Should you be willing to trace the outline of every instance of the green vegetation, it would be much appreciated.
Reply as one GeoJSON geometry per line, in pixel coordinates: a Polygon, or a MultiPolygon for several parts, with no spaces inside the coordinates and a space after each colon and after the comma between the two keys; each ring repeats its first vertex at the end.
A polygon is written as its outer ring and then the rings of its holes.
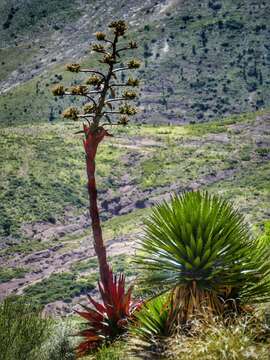
{"type": "Polygon", "coordinates": [[[200,359],[205,360],[210,360],[214,359],[221,360],[226,359],[249,360],[255,360],[257,359],[268,360],[270,348],[269,343],[269,324],[259,318],[247,316],[238,319],[229,325],[225,325],[221,322],[215,322],[209,325],[199,324],[198,329],[195,329],[196,336],[179,336],[169,342],[168,351],[169,359],[186,360],[200,359]]]}
{"type": "MultiPolygon", "coordinates": [[[[270,238],[267,234],[257,239],[252,239],[247,225],[238,211],[234,210],[231,204],[216,196],[210,195],[206,192],[196,191],[173,196],[170,202],[165,201],[153,208],[150,215],[145,221],[145,229],[143,238],[140,242],[141,249],[134,259],[141,271],[141,280],[147,288],[156,290],[156,298],[152,297],[135,316],[136,320],[131,332],[135,337],[135,343],[134,352],[162,355],[166,352],[169,339],[174,333],[190,336],[196,326],[196,322],[205,325],[215,323],[216,319],[228,325],[233,324],[233,331],[238,332],[237,322],[240,314],[248,316],[255,313],[255,308],[246,306],[269,302],[270,298],[270,238]]],[[[212,356],[216,353],[217,359],[224,351],[218,343],[224,340],[230,344],[227,351],[228,355],[235,352],[234,342],[239,343],[239,339],[228,338],[226,329],[223,325],[220,329],[220,333],[212,331],[209,337],[207,345],[212,356]]],[[[251,345],[251,338],[242,339],[240,335],[246,349],[251,345]]],[[[194,335],[197,341],[204,331],[196,329],[194,335]]],[[[202,349],[198,345],[195,349],[195,354],[202,349]]],[[[183,346],[179,347],[179,357],[181,357],[183,346]]],[[[263,356],[268,353],[263,349],[263,356]]],[[[174,359],[176,353],[172,352],[174,359]]],[[[263,327],[260,321],[259,325],[263,327]]]]}
{"type": "Polygon", "coordinates": [[[132,326],[130,331],[131,335],[138,339],[139,337],[139,344],[134,348],[135,352],[141,353],[143,349],[143,351],[147,351],[151,350],[154,354],[155,349],[162,353],[163,352],[162,345],[162,338],[169,337],[172,333],[173,328],[170,320],[172,317],[172,304],[170,301],[170,296],[167,294],[163,294],[145,303],[141,310],[135,314],[135,324],[132,326]]]}
{"type": "Polygon", "coordinates": [[[20,278],[24,277],[25,274],[29,272],[29,269],[21,268],[0,268],[0,284],[11,280],[15,278],[20,278]]]}
{"type": "Polygon", "coordinates": [[[37,360],[37,353],[41,345],[47,337],[50,324],[50,322],[40,317],[40,311],[36,309],[33,305],[24,302],[23,298],[15,298],[11,297],[4,300],[0,305],[0,358],[6,360],[12,360],[16,359],[25,360],[37,360]]]}
{"type": "MultiPolygon", "coordinates": [[[[269,324],[266,319],[264,310],[252,315],[244,316],[228,324],[218,321],[209,324],[197,322],[190,333],[186,335],[180,333],[163,344],[163,355],[170,360],[190,360],[199,358],[203,360],[210,360],[215,359],[220,360],[229,359],[250,360],[257,359],[268,360],[269,354],[269,324]]],[[[10,298],[0,305],[0,314],[1,340],[0,344],[1,352],[1,359],[10,360],[18,359],[27,360],[75,360],[74,348],[77,343],[76,337],[72,336],[80,328],[80,324],[72,318],[54,321],[41,319],[38,311],[31,306],[26,304],[19,298],[10,298]]],[[[134,355],[133,351],[137,344],[137,339],[132,335],[128,339],[123,339],[104,346],[94,354],[83,358],[87,360],[125,360],[153,359],[155,355],[152,351],[147,351],[141,354],[134,355]]]]}
{"type": "Polygon", "coordinates": [[[2,28],[1,35],[1,40],[12,43],[15,40],[20,41],[20,38],[29,36],[31,34],[41,35],[41,33],[51,30],[55,30],[56,31],[61,29],[65,23],[76,20],[82,13],[75,7],[78,6],[78,0],[71,4],[72,3],[65,4],[60,0],[49,0],[41,3],[37,0],[30,0],[32,1],[19,3],[15,6],[6,2],[1,2],[0,6],[1,16],[1,24],[2,28]]]}
{"type": "MultiPolygon", "coordinates": [[[[138,274],[134,267],[134,265],[131,261],[131,257],[125,254],[121,254],[116,256],[110,257],[109,255],[108,260],[109,260],[114,272],[117,273],[125,273],[127,277],[128,276],[134,275],[138,274]]],[[[90,258],[92,259],[80,261],[75,263],[72,267],[73,272],[83,272],[96,271],[98,266],[98,263],[96,258],[90,258]]]]}
{"type": "MultiPolygon", "coordinates": [[[[33,273],[38,280],[31,284],[19,279],[18,298],[8,298],[0,304],[0,358],[6,360],[76,360],[75,347],[79,344],[76,355],[83,355],[106,339],[104,345],[84,359],[111,360],[163,358],[174,360],[229,360],[268,359],[270,351],[269,334],[269,304],[257,305],[270,301],[270,217],[269,110],[226,116],[270,107],[269,76],[268,14],[270,7],[267,2],[217,0],[156,2],[140,0],[133,2],[74,1],[64,5],[62,0],[30,1],[11,4],[5,1],[0,4],[1,33],[0,66],[1,87],[5,92],[0,99],[0,149],[0,291],[15,291],[9,281],[33,273]],[[52,308],[62,302],[71,308],[79,296],[95,292],[98,278],[98,261],[93,257],[87,259],[84,250],[89,248],[89,220],[85,213],[87,198],[85,163],[78,125],[67,122],[65,126],[58,121],[63,108],[81,103],[69,96],[65,100],[51,97],[51,87],[63,82],[53,93],[62,96],[66,85],[71,84],[73,94],[81,95],[85,90],[83,77],[79,73],[76,80],[61,69],[66,57],[82,55],[82,49],[77,42],[79,30],[82,42],[89,43],[94,28],[101,30],[107,17],[107,13],[134,19],[133,36],[138,42],[144,62],[139,77],[143,79],[142,99],[135,104],[143,110],[133,124],[123,129],[110,127],[115,139],[106,139],[97,158],[97,179],[104,238],[113,256],[108,257],[114,273],[126,272],[128,283],[139,275],[142,285],[133,294],[146,300],[129,323],[128,319],[140,302],[132,302],[129,291],[125,293],[125,278],[118,274],[116,278],[108,270],[108,287],[99,287],[103,303],[89,297],[91,309],[83,305],[80,315],[88,321],[87,329],[75,320],[51,321],[38,308],[52,302],[52,308]],[[134,263],[131,258],[134,242],[142,245],[134,263]],[[83,342],[74,339],[74,334],[80,334],[83,342]],[[118,338],[131,325],[130,333],[118,338]],[[160,202],[175,192],[170,201],[160,202]],[[136,125],[145,121],[155,125],[136,125]],[[187,192],[198,188],[207,191],[187,192]],[[149,208],[158,201],[153,211],[149,208]]],[[[86,52],[82,66],[98,68],[99,63],[90,59],[86,52]]],[[[121,21],[113,24],[114,32],[124,35],[125,27],[121,21]]],[[[110,64],[116,60],[114,50],[110,56],[105,55],[102,62],[110,64]]],[[[96,36],[98,41],[104,41],[106,36],[100,31],[96,36]]],[[[134,93],[126,91],[125,99],[134,99],[134,93]]],[[[93,50],[103,53],[102,45],[94,45],[93,50]]],[[[129,114],[136,111],[122,107],[121,111],[129,114]]],[[[128,79],[121,71],[121,83],[128,79]]],[[[100,80],[91,78],[88,85],[100,80]]],[[[86,114],[94,109],[88,105],[86,114]]],[[[76,71],[74,64],[68,67],[76,71]]],[[[89,132],[84,128],[87,140],[89,132]]]]}
{"type": "Polygon", "coordinates": [[[17,359],[24,360],[75,360],[75,355],[74,348],[77,342],[73,335],[79,328],[78,324],[69,319],[61,320],[60,319],[54,320],[42,316],[36,304],[25,302],[25,299],[21,297],[11,297],[5,299],[0,305],[0,351],[0,360],[13,360],[17,359]]]}
{"type": "Polygon", "coordinates": [[[127,360],[125,359],[135,360],[131,354],[126,352],[126,344],[123,342],[120,341],[116,342],[110,346],[103,346],[97,353],[92,356],[88,356],[83,359],[87,360],[127,360]]]}
{"type": "MultiPolygon", "coordinates": [[[[109,140],[104,143],[99,154],[98,181],[102,193],[108,185],[111,189],[111,195],[104,194],[104,200],[120,196],[118,185],[124,175],[128,172],[129,177],[127,183],[142,191],[140,197],[158,196],[168,192],[172,182],[180,189],[188,188],[192,182],[209,177],[214,179],[222,169],[233,173],[214,182],[202,182],[202,186],[212,192],[221,194],[228,199],[232,199],[246,219],[254,225],[255,233],[265,231],[264,237],[268,237],[268,226],[265,222],[269,217],[269,184],[270,168],[266,156],[257,151],[257,141],[268,142],[268,135],[264,125],[269,113],[265,112],[230,117],[221,122],[175,126],[130,126],[123,130],[114,130],[115,145],[109,140]]],[[[7,241],[9,245],[0,250],[2,256],[10,258],[15,253],[26,255],[34,251],[42,251],[58,244],[53,239],[45,241],[27,239],[20,228],[25,222],[36,221],[47,221],[51,226],[65,218],[64,209],[72,204],[72,212],[75,216],[81,213],[86,203],[87,196],[86,189],[81,193],[81,188],[86,180],[80,139],[74,136],[74,132],[78,130],[75,124],[69,124],[66,133],[62,124],[19,126],[14,129],[7,127],[2,128],[1,145],[1,180],[1,204],[2,244],[5,245],[6,234],[16,235],[17,239],[7,241]],[[63,163],[63,157],[59,156],[63,151],[68,151],[69,155],[63,163]],[[15,142],[22,149],[15,158],[15,142]],[[38,206],[29,201],[30,190],[38,206]],[[20,185],[20,191],[15,191],[17,181],[20,185]],[[15,195],[16,202],[11,199],[15,195]]],[[[74,262],[71,268],[63,273],[55,274],[25,289],[25,296],[42,305],[56,301],[70,302],[74,296],[87,293],[95,287],[97,280],[95,259],[74,262]]],[[[149,209],[134,209],[130,214],[115,216],[104,222],[104,236],[107,241],[119,237],[136,239],[138,230],[142,228],[143,219],[149,214],[149,209]]],[[[89,241],[87,228],[83,233],[66,234],[58,240],[63,247],[58,251],[72,250],[79,247],[82,242],[89,241]]],[[[138,269],[131,264],[129,255],[120,255],[110,259],[115,272],[124,270],[128,276],[136,275],[138,269]]],[[[105,348],[96,356],[106,359],[113,353],[116,359],[122,359],[131,355],[128,345],[122,344],[105,348]]],[[[249,345],[262,353],[268,349],[266,345],[254,343],[253,339],[247,334],[249,345]]],[[[231,337],[224,335],[223,340],[231,343],[231,337]]],[[[109,216],[110,211],[104,209],[102,214],[109,216]]],[[[142,295],[141,289],[136,289],[136,295],[142,295]]],[[[190,347],[188,337],[185,343],[190,347]]],[[[150,295],[145,291],[144,296],[150,295]]]]}
{"type": "MultiPolygon", "coordinates": [[[[0,79],[3,80],[11,73],[16,70],[21,71],[20,69],[21,65],[33,58],[37,54],[38,50],[38,49],[33,46],[29,44],[22,44],[22,45],[15,47],[0,48],[0,59],[3,59],[3,60],[0,67],[0,79]],[[4,59],[9,59],[7,60],[9,61],[5,60],[4,59]]],[[[23,111],[24,109],[25,108],[21,107],[20,111],[23,111]]]]}
{"type": "MultiPolygon", "coordinates": [[[[254,225],[255,233],[262,232],[264,227],[264,238],[269,238],[268,223],[264,221],[269,218],[269,184],[270,168],[266,156],[259,151],[256,141],[268,142],[268,133],[264,129],[264,120],[259,120],[268,117],[267,111],[230,117],[221,122],[175,126],[130,126],[124,130],[114,130],[116,142],[113,146],[110,140],[103,144],[99,157],[98,178],[102,191],[109,185],[112,190],[112,198],[121,195],[117,189],[119,180],[128,172],[129,176],[128,182],[142,191],[153,191],[153,195],[161,195],[168,192],[168,188],[173,182],[180,189],[188,188],[191,182],[217,175],[221,169],[233,172],[229,176],[212,183],[205,182],[201,185],[212,192],[221,194],[228,199],[232,199],[246,219],[254,225]]],[[[57,244],[54,240],[44,241],[26,239],[21,230],[21,226],[27,221],[47,220],[51,225],[64,218],[64,209],[71,204],[74,215],[80,214],[87,198],[86,190],[80,191],[86,179],[83,167],[84,160],[82,154],[80,140],[73,135],[77,130],[76,125],[68,124],[68,131],[64,132],[62,123],[50,125],[19,126],[11,132],[9,127],[1,129],[6,139],[2,137],[1,174],[2,179],[1,208],[2,235],[8,234],[17,235],[18,239],[11,245],[1,250],[1,255],[9,256],[15,253],[24,254],[47,249],[57,244]],[[38,206],[34,208],[29,200],[29,191],[31,191],[38,206]],[[15,142],[24,150],[14,158],[15,142]],[[9,188],[15,189],[16,182],[20,182],[20,192],[9,192],[9,188]],[[64,149],[69,153],[66,161],[59,160],[64,149]],[[12,195],[16,197],[16,201],[12,202],[12,195]],[[20,203],[18,208],[14,205],[20,203]]],[[[31,298],[36,303],[44,305],[58,300],[68,302],[75,296],[88,293],[96,286],[97,278],[96,272],[97,264],[95,258],[74,263],[69,271],[52,275],[25,289],[25,298],[31,298]]],[[[201,356],[203,340],[208,352],[216,354],[218,348],[226,351],[228,343],[232,352],[245,359],[245,352],[237,349],[240,343],[264,356],[267,352],[267,344],[257,343],[249,333],[241,333],[235,343],[225,327],[220,327],[220,337],[213,337],[214,332],[210,332],[201,340],[200,336],[192,342],[188,337],[183,340],[188,351],[180,355],[183,359],[193,348],[191,354],[196,357],[196,349],[201,356]]],[[[128,214],[114,217],[104,222],[104,234],[106,241],[118,237],[130,236],[136,239],[136,233],[141,227],[144,219],[149,213],[150,209],[136,209],[128,214]]],[[[128,357],[133,346],[121,343],[111,347],[105,347],[96,354],[102,359],[107,359],[113,356],[119,360],[128,357]]],[[[109,258],[115,272],[124,271],[129,277],[137,274],[136,265],[131,265],[129,256],[124,254],[109,258]]],[[[60,239],[63,249],[76,249],[88,234],[87,228],[82,234],[66,234],[60,239]]],[[[1,277],[7,279],[25,274],[11,271],[2,273],[1,277]]],[[[136,294],[141,296],[141,289],[137,289],[136,294]]],[[[105,209],[103,214],[110,214],[105,209]]],[[[149,296],[147,291],[142,294],[149,296]]]]}
{"type": "Polygon", "coordinates": [[[170,360],[191,360],[195,359],[210,360],[227,360],[231,359],[244,360],[255,360],[257,359],[268,360],[270,348],[269,343],[269,325],[262,316],[257,314],[254,316],[244,316],[227,325],[220,321],[216,321],[210,324],[200,323],[194,323],[194,328],[188,335],[180,334],[163,343],[163,356],[157,356],[153,351],[149,351],[136,355],[133,352],[137,345],[134,336],[130,337],[129,342],[119,341],[107,347],[103,347],[100,351],[92,356],[85,357],[85,360],[123,360],[128,359],[133,360],[162,358],[170,360]]]}
{"type": "Polygon", "coordinates": [[[263,225],[265,221],[269,218],[270,184],[269,186],[270,166],[269,162],[259,164],[254,168],[250,165],[229,179],[222,180],[208,187],[212,191],[218,193],[230,201],[232,198],[237,207],[241,209],[242,212],[250,223],[256,225],[263,225]],[[260,206],[257,208],[257,202],[260,198],[260,206]]]}
{"type": "Polygon", "coordinates": [[[40,251],[48,249],[48,247],[55,245],[53,242],[47,241],[42,242],[38,240],[26,239],[24,239],[18,243],[17,241],[8,243],[8,246],[5,246],[3,250],[0,250],[0,254],[6,257],[10,257],[15,255],[13,254],[22,254],[26,255],[36,251],[40,251]]]}
{"type": "Polygon", "coordinates": [[[71,318],[67,319],[58,319],[51,324],[50,330],[50,334],[44,342],[39,350],[38,355],[36,360],[76,360],[75,352],[75,348],[77,344],[77,340],[74,336],[74,333],[79,330],[79,325],[76,321],[71,318]]]}
{"type": "MultiPolygon", "coordinates": [[[[75,130],[75,126],[68,126],[64,129],[63,125],[51,126],[44,125],[36,127],[23,126],[14,131],[10,128],[1,129],[1,135],[0,146],[2,150],[0,157],[1,169],[1,205],[0,209],[1,227],[0,235],[16,234],[19,226],[24,222],[29,222],[39,220],[54,222],[56,214],[63,214],[66,205],[72,205],[77,208],[86,207],[87,199],[84,160],[81,143],[73,134],[75,130]],[[19,152],[15,151],[18,147],[25,150],[19,152]],[[64,151],[67,156],[60,156],[64,151]]],[[[104,144],[102,151],[98,158],[100,164],[98,175],[108,174],[111,167],[115,168],[120,156],[120,150],[111,144],[104,144]]],[[[100,188],[103,189],[109,178],[105,178],[100,188]]],[[[113,175],[117,176],[117,169],[113,175]]]]}
{"type": "Polygon", "coordinates": [[[86,276],[79,276],[75,273],[67,272],[62,273],[57,273],[52,275],[48,278],[43,279],[41,282],[38,282],[26,288],[24,292],[26,298],[31,298],[35,303],[43,305],[59,300],[66,302],[70,302],[76,296],[86,294],[95,288],[97,279],[97,274],[93,274],[86,276]]]}

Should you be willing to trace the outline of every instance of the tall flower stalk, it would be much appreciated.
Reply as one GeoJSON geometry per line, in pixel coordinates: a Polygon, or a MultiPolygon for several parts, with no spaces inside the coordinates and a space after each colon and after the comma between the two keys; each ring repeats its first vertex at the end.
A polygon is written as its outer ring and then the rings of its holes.
{"type": "Polygon", "coordinates": [[[124,82],[118,81],[118,75],[125,71],[139,68],[140,62],[135,59],[129,59],[123,66],[121,58],[127,51],[138,48],[135,41],[127,42],[124,37],[128,27],[123,20],[113,22],[109,25],[110,35],[103,32],[96,33],[96,38],[99,42],[92,45],[92,50],[101,56],[99,62],[105,65],[105,71],[87,68],[83,68],[80,64],[68,64],[65,69],[74,73],[84,73],[88,76],[85,83],[67,88],[59,84],[52,90],[55,96],[75,96],[87,99],[81,109],[70,107],[63,112],[63,117],[69,119],[82,122],[82,130],[77,132],[85,135],[83,141],[86,158],[86,166],[88,181],[89,207],[93,237],[94,248],[98,258],[100,278],[98,285],[102,302],[97,302],[88,295],[91,307],[81,305],[84,311],[77,311],[78,314],[88,321],[87,327],[78,334],[85,339],[77,346],[77,356],[80,357],[95,349],[104,341],[111,341],[125,331],[127,322],[137,308],[141,306],[141,302],[133,302],[131,298],[132,287],[125,291],[125,278],[123,274],[116,276],[110,268],[103,239],[98,204],[98,197],[95,174],[96,170],[95,159],[99,144],[107,137],[112,136],[108,131],[108,127],[117,125],[124,126],[128,124],[129,116],[136,115],[137,109],[130,105],[128,101],[136,99],[137,95],[132,89],[140,84],[138,79],[130,77],[124,82]]]}
{"type": "Polygon", "coordinates": [[[137,48],[137,43],[133,41],[126,43],[123,37],[127,30],[127,25],[123,20],[113,22],[109,25],[110,35],[103,32],[98,32],[95,34],[98,42],[92,45],[92,50],[101,56],[100,63],[105,64],[107,68],[106,71],[84,68],[79,64],[69,64],[65,67],[68,71],[76,73],[83,73],[90,75],[84,84],[66,88],[62,85],[58,85],[52,90],[55,96],[80,96],[87,99],[88,103],[84,104],[82,109],[71,107],[67,109],[63,112],[63,117],[76,121],[81,120],[83,124],[84,143],[84,147],[86,158],[86,166],[88,181],[89,207],[94,243],[94,248],[98,259],[99,265],[100,279],[104,288],[108,288],[108,280],[110,276],[110,270],[103,238],[98,205],[98,199],[95,173],[96,169],[95,160],[98,147],[105,137],[112,136],[108,131],[108,126],[120,125],[125,126],[128,122],[128,117],[136,114],[137,110],[127,102],[136,98],[137,94],[131,89],[139,85],[139,80],[131,77],[125,82],[118,82],[118,75],[125,71],[139,68],[140,62],[135,59],[130,59],[124,66],[120,66],[122,55],[128,51],[137,48]]]}

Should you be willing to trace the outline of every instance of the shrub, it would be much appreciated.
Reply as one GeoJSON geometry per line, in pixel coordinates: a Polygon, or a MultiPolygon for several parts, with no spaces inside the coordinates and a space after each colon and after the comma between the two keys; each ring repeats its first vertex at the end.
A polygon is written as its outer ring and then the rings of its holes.
{"type": "Polygon", "coordinates": [[[105,346],[105,345],[100,348],[98,352],[96,352],[94,356],[87,357],[87,360],[89,359],[94,360],[124,360],[128,359],[132,360],[128,356],[125,350],[125,346],[123,342],[118,341],[113,344],[109,346],[105,346]]]}
{"type": "Polygon", "coordinates": [[[0,358],[6,360],[37,360],[37,352],[47,335],[50,324],[49,320],[42,319],[40,316],[40,311],[32,305],[17,297],[11,297],[5,299],[0,305],[0,358]]]}
{"type": "Polygon", "coordinates": [[[75,348],[77,342],[73,336],[75,332],[75,327],[70,320],[59,320],[54,324],[52,325],[50,333],[52,334],[43,344],[39,351],[39,355],[38,360],[75,360],[76,357],[74,348],[75,348]]]}
{"type": "Polygon", "coordinates": [[[259,155],[263,157],[268,155],[270,153],[270,149],[268,148],[260,147],[262,148],[257,148],[256,151],[259,155]]]}

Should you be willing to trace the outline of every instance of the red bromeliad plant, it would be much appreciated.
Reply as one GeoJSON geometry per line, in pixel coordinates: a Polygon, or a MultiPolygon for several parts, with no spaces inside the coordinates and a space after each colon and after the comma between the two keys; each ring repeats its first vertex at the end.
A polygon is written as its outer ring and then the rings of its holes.
{"type": "Polygon", "coordinates": [[[120,274],[118,278],[110,270],[108,285],[109,291],[104,288],[103,284],[99,281],[99,290],[102,298],[103,304],[96,302],[89,294],[88,297],[89,301],[93,308],[82,305],[85,311],[77,311],[77,313],[88,321],[88,328],[78,334],[86,339],[77,347],[77,353],[79,357],[98,347],[103,341],[108,339],[111,340],[119,336],[126,330],[126,326],[128,321],[136,310],[141,306],[142,302],[132,302],[131,297],[132,287],[129,288],[127,292],[125,292],[125,278],[123,274],[120,274]]]}
{"type": "Polygon", "coordinates": [[[97,346],[101,340],[114,337],[124,329],[123,325],[135,306],[131,301],[131,287],[125,294],[125,280],[122,274],[118,278],[113,274],[108,263],[106,249],[104,245],[97,200],[97,192],[95,174],[95,158],[99,144],[108,136],[113,136],[107,131],[107,126],[120,125],[127,125],[129,116],[136,114],[136,108],[129,105],[128,101],[137,98],[137,93],[129,89],[139,85],[138,79],[130,77],[124,82],[119,82],[118,77],[123,71],[139,68],[140,62],[132,58],[123,66],[119,66],[121,55],[128,50],[137,48],[136,42],[122,43],[128,26],[123,20],[115,21],[108,26],[113,35],[109,36],[103,32],[96,33],[96,38],[100,42],[92,45],[92,50],[102,55],[100,62],[106,66],[106,71],[82,68],[80,64],[70,64],[66,66],[67,70],[76,73],[89,73],[90,75],[85,84],[74,86],[66,89],[63,85],[57,85],[53,90],[54,96],[81,96],[89,103],[85,103],[82,110],[72,107],[65,110],[62,116],[75,121],[82,120],[84,138],[84,148],[86,156],[86,165],[88,180],[89,205],[95,251],[98,258],[100,278],[99,287],[103,304],[98,304],[89,296],[90,301],[95,308],[78,313],[88,320],[91,328],[79,333],[87,339],[79,347],[78,351],[80,355],[97,346]],[[114,104],[121,103],[115,108],[114,104]]]}

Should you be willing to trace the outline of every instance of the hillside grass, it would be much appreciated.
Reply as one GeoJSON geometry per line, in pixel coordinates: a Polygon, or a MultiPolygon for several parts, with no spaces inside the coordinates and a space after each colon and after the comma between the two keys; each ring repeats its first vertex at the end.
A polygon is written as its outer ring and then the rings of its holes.
{"type": "Polygon", "coordinates": [[[82,295],[89,293],[95,288],[97,279],[97,273],[82,277],[75,273],[67,272],[63,272],[61,273],[57,273],[52,275],[48,278],[46,278],[41,281],[27,287],[24,292],[24,296],[37,304],[39,304],[42,306],[55,301],[60,300],[67,303],[71,302],[74,297],[82,295]]]}
{"type": "Polygon", "coordinates": [[[84,357],[85,360],[121,360],[128,359],[132,360],[147,359],[188,360],[198,359],[207,360],[268,360],[270,351],[269,334],[269,322],[265,319],[266,311],[260,310],[261,316],[256,315],[253,317],[240,317],[230,324],[225,324],[218,320],[209,324],[199,324],[199,328],[197,333],[186,336],[180,335],[167,339],[162,339],[164,347],[164,352],[160,354],[149,351],[142,352],[136,354],[137,347],[136,339],[131,337],[118,341],[111,345],[102,347],[97,353],[84,357]]]}
{"type": "MultiPolygon", "coordinates": [[[[256,117],[264,115],[260,112],[225,119],[222,123],[217,122],[182,126],[138,126],[132,125],[124,129],[115,130],[113,139],[107,140],[101,144],[97,157],[97,183],[102,198],[108,198],[106,191],[110,188],[110,197],[120,196],[121,179],[128,173],[128,181],[142,191],[156,190],[162,192],[170,191],[169,186],[173,183],[179,190],[188,188],[191,183],[217,174],[221,171],[235,170],[234,176],[230,179],[215,185],[210,184],[206,186],[233,198],[237,204],[237,191],[242,203],[241,197],[246,196],[247,200],[244,210],[251,220],[259,220],[255,213],[262,212],[262,221],[267,215],[266,207],[268,187],[269,167],[266,150],[262,150],[254,140],[254,136],[259,140],[268,141],[269,135],[267,131],[256,134],[256,117]],[[252,206],[249,206],[249,197],[252,197],[252,206]]],[[[73,134],[80,129],[79,124],[59,122],[52,124],[42,124],[1,128],[0,133],[1,190],[0,195],[0,235],[22,239],[21,225],[28,222],[42,221],[53,222],[63,219],[65,208],[70,207],[79,212],[86,208],[88,202],[84,155],[81,137],[73,134]]],[[[108,239],[115,233],[130,232],[129,222],[136,224],[136,215],[132,214],[110,220],[105,225],[108,239]],[[120,228],[119,223],[125,223],[125,232],[120,228]]],[[[37,244],[37,248],[42,248],[42,244],[37,244]]]]}

